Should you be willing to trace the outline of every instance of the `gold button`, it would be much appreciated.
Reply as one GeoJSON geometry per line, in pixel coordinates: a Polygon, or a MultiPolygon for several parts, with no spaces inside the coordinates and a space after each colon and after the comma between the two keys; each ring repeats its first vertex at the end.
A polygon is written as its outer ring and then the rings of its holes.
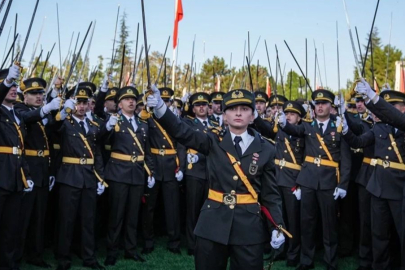
{"type": "Polygon", "coordinates": [[[287,153],[287,150],[284,150],[284,153],[287,153]]]}
{"type": "Polygon", "coordinates": [[[164,140],[166,140],[166,137],[163,137],[164,140]]]}
{"type": "Polygon", "coordinates": [[[389,156],[386,156],[385,159],[388,160],[389,158],[389,156]]]}
{"type": "Polygon", "coordinates": [[[321,149],[322,149],[322,146],[318,147],[321,149]]]}
{"type": "Polygon", "coordinates": [[[236,175],[234,175],[233,178],[233,180],[237,181],[238,180],[238,176],[236,175]]]}
{"type": "Polygon", "coordinates": [[[388,150],[392,150],[392,147],[388,147],[388,150]]]}
{"type": "Polygon", "coordinates": [[[308,134],[311,135],[311,133],[308,134]]]}
{"type": "Polygon", "coordinates": [[[207,205],[207,208],[210,208],[210,205],[207,205]]]}
{"type": "Polygon", "coordinates": [[[231,192],[231,195],[235,195],[236,193],[233,189],[231,192]]]}
{"type": "Polygon", "coordinates": [[[234,209],[235,206],[234,205],[230,205],[229,207],[230,209],[234,209]]]}
{"type": "Polygon", "coordinates": [[[162,148],[165,148],[165,145],[163,145],[162,148]]]}

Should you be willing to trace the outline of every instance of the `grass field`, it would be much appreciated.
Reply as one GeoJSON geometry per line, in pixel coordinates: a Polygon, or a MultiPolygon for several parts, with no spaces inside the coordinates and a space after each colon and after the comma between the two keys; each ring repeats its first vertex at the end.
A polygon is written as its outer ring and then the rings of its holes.
{"type": "MultiPolygon", "coordinates": [[[[155,247],[155,251],[151,254],[144,256],[147,261],[144,263],[130,261],[123,258],[123,252],[121,252],[121,256],[114,267],[107,267],[107,269],[126,269],[149,270],[189,270],[194,269],[194,257],[187,255],[187,250],[183,247],[181,255],[174,255],[166,250],[166,239],[163,237],[158,239],[155,247]]],[[[355,270],[358,266],[357,259],[353,257],[349,258],[346,258],[339,260],[339,269],[344,270],[355,270]]],[[[46,252],[45,257],[46,261],[52,265],[54,269],[57,267],[57,261],[54,259],[52,251],[48,249],[46,252]]],[[[72,267],[71,270],[89,269],[82,267],[82,262],[78,257],[73,255],[72,267]]],[[[322,260],[322,251],[317,254],[315,265],[315,270],[326,269],[322,260]]],[[[104,262],[106,253],[104,248],[106,244],[100,243],[101,248],[97,252],[98,260],[101,265],[104,262]]],[[[291,270],[295,268],[285,267],[285,261],[279,261],[274,263],[272,270],[291,270]]],[[[20,268],[25,269],[39,270],[39,268],[25,264],[20,268]]]]}

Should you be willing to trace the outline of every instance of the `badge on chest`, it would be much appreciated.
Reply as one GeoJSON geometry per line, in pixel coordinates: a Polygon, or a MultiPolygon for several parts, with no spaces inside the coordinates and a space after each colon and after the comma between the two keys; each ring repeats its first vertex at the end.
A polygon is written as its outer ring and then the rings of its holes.
{"type": "Polygon", "coordinates": [[[257,153],[253,153],[252,158],[252,160],[249,166],[249,174],[254,175],[257,173],[258,167],[257,163],[259,158],[259,154],[257,153]]]}

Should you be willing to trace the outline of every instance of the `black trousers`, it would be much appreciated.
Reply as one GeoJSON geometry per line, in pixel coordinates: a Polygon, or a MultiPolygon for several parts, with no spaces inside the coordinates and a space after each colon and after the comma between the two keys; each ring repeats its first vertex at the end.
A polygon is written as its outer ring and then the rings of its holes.
{"type": "Polygon", "coordinates": [[[189,249],[194,250],[195,248],[195,239],[194,230],[197,223],[200,211],[208,195],[208,181],[205,179],[198,178],[191,176],[186,176],[186,229],[187,245],[189,249]]]}
{"type": "Polygon", "coordinates": [[[81,226],[81,244],[82,242],[81,253],[83,262],[90,264],[96,262],[95,251],[95,225],[96,203],[96,189],[92,188],[76,188],[68,185],[60,184],[59,192],[58,236],[56,254],[60,265],[70,263],[71,259],[69,255],[72,241],[76,218],[80,214],[81,226]]]}
{"type": "Polygon", "coordinates": [[[334,194],[334,189],[328,190],[315,190],[304,187],[301,187],[301,253],[300,264],[307,265],[313,264],[315,252],[315,241],[317,232],[316,227],[318,216],[318,207],[320,211],[322,223],[324,252],[324,260],[326,264],[336,269],[337,265],[338,227],[337,229],[337,203],[334,199],[333,192],[334,194]]]}
{"type": "Polygon", "coordinates": [[[19,262],[22,259],[25,251],[27,260],[34,261],[42,261],[44,249],[45,218],[49,191],[49,186],[43,187],[39,187],[35,186],[31,192],[24,194],[22,201],[22,205],[20,214],[19,229],[20,235],[19,246],[16,258],[19,262]]]}
{"type": "MultiPolygon", "coordinates": [[[[392,239],[393,235],[391,232],[392,226],[393,224],[399,236],[401,236],[403,226],[402,225],[402,200],[389,200],[376,197],[372,195],[371,198],[371,225],[372,231],[373,269],[389,269],[391,262],[390,245],[390,241],[395,241],[392,239]]],[[[405,256],[403,253],[402,256],[405,256]]]]}
{"type": "Polygon", "coordinates": [[[280,193],[282,197],[283,202],[283,206],[284,220],[287,230],[293,235],[293,239],[285,238],[288,246],[286,254],[287,260],[298,261],[300,254],[301,233],[300,226],[300,201],[297,200],[295,196],[292,192],[290,188],[284,187],[279,187],[280,193]]]}
{"type": "Polygon", "coordinates": [[[196,242],[195,257],[195,270],[226,270],[227,268],[228,259],[230,258],[230,270],[263,270],[263,262],[264,244],[250,245],[225,245],[206,239],[197,236],[196,242]]]}
{"type": "Polygon", "coordinates": [[[368,268],[371,268],[373,259],[372,246],[371,220],[371,194],[367,191],[365,187],[361,185],[358,185],[359,214],[360,222],[360,231],[359,248],[359,252],[360,266],[368,268]]]}
{"type": "Polygon", "coordinates": [[[19,228],[17,225],[19,221],[19,215],[21,207],[23,192],[13,192],[5,190],[0,188],[0,269],[10,269],[17,266],[15,263],[15,254],[17,250],[18,246],[18,242],[19,228]]]}
{"type": "Polygon", "coordinates": [[[357,233],[359,229],[358,227],[359,221],[359,216],[357,207],[355,207],[358,203],[358,197],[357,186],[353,179],[349,183],[346,197],[338,200],[339,214],[339,222],[338,220],[339,228],[339,252],[346,255],[351,255],[357,244],[356,239],[357,233]]]}
{"type": "Polygon", "coordinates": [[[156,207],[157,199],[160,193],[160,191],[163,196],[167,233],[169,238],[168,247],[171,248],[178,248],[180,244],[180,225],[179,202],[179,183],[176,181],[157,181],[152,189],[145,189],[150,194],[146,198],[146,200],[143,211],[143,235],[145,242],[145,247],[150,248],[154,247],[154,231],[153,227],[154,221],[154,212],[156,207]]]}
{"type": "Polygon", "coordinates": [[[141,201],[144,190],[144,185],[131,185],[110,181],[109,182],[109,216],[108,223],[107,246],[107,255],[115,258],[118,256],[121,232],[124,231],[124,246],[126,254],[132,256],[136,255],[137,239],[137,231],[141,201]]]}

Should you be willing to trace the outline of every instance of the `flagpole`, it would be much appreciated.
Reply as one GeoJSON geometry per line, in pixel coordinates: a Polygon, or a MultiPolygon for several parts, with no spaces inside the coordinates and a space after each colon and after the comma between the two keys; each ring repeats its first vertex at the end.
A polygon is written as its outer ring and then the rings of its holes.
{"type": "MultiPolygon", "coordinates": [[[[175,89],[175,64],[177,63],[176,58],[176,49],[177,45],[179,44],[176,44],[176,47],[173,48],[173,57],[172,74],[172,86],[173,92],[175,89]]],[[[177,7],[177,0],[174,0],[175,4],[174,17],[176,21],[177,7]]],[[[174,36],[173,41],[173,43],[176,43],[177,36],[174,36]]]]}

